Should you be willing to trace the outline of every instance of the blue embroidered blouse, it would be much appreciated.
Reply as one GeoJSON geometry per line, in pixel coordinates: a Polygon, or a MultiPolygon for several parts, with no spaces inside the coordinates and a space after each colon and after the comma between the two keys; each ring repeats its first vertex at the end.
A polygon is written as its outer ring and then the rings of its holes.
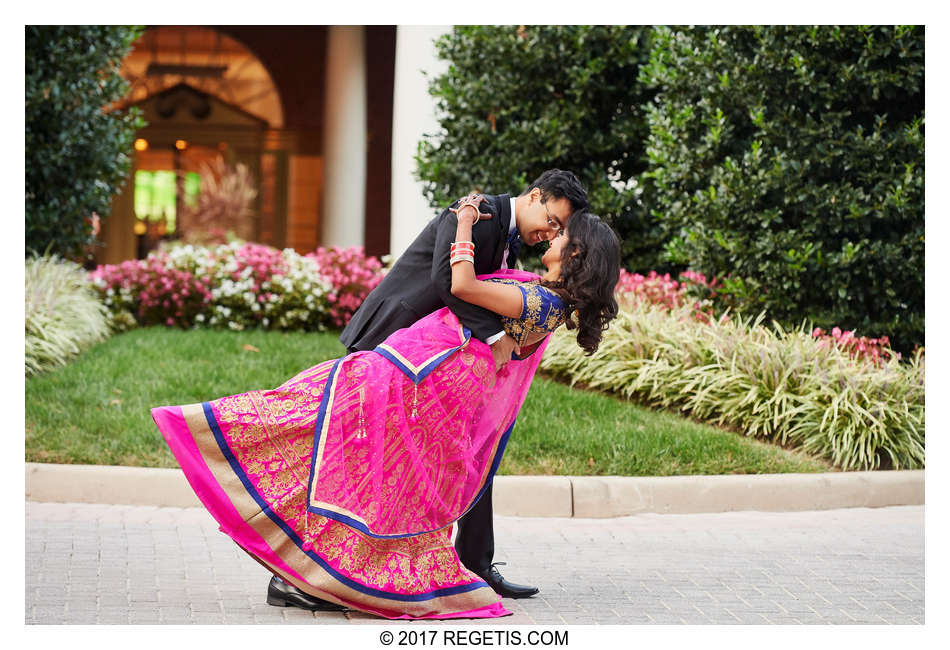
{"type": "Polygon", "coordinates": [[[524,345],[529,335],[533,333],[547,333],[551,332],[564,322],[566,317],[564,304],[560,297],[551,290],[536,283],[524,283],[513,279],[503,278],[493,278],[488,281],[517,285],[522,293],[522,312],[519,318],[501,318],[504,331],[514,339],[520,345],[524,345]]]}

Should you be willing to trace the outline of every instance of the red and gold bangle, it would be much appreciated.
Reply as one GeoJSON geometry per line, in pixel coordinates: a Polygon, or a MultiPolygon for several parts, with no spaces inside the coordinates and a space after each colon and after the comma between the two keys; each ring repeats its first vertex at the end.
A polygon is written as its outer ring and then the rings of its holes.
{"type": "Polygon", "coordinates": [[[474,246],[473,242],[469,241],[459,241],[452,243],[450,249],[450,253],[460,252],[464,251],[474,254],[474,246]]]}

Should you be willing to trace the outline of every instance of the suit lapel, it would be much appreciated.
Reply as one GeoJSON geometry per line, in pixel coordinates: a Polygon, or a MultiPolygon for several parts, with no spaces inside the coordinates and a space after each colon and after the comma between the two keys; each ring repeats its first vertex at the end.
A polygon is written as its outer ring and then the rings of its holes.
{"type": "Polygon", "coordinates": [[[492,260],[492,271],[498,270],[501,266],[502,261],[507,241],[507,236],[510,226],[511,216],[511,203],[509,194],[502,194],[497,197],[500,203],[498,206],[498,224],[497,239],[492,260]]]}

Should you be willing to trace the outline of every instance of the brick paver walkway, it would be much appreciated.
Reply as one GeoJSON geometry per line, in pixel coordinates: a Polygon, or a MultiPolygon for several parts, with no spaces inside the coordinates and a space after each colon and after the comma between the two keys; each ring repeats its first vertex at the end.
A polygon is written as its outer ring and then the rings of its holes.
{"type": "MultiPolygon", "coordinates": [[[[496,517],[496,560],[508,562],[502,573],[515,582],[540,585],[542,593],[528,600],[504,600],[513,616],[476,624],[824,624],[922,624],[924,620],[924,508],[919,506],[792,513],[731,513],[684,515],[641,515],[610,520],[496,517]]],[[[25,620],[27,624],[222,623],[393,624],[361,613],[312,613],[292,608],[273,608],[263,602],[269,574],[222,534],[204,509],[74,504],[26,503],[26,577],[25,620]]]]}

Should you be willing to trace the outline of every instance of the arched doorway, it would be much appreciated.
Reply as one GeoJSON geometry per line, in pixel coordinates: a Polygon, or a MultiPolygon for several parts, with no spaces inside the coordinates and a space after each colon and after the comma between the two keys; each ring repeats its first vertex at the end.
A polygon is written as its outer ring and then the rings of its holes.
{"type": "MultiPolygon", "coordinates": [[[[325,139],[327,106],[341,99],[327,91],[328,35],[333,26],[319,25],[273,26],[236,25],[211,27],[159,26],[147,28],[121,67],[133,86],[121,106],[137,104],[151,115],[150,124],[138,134],[143,149],[135,152],[136,171],[165,172],[175,170],[175,155],[186,172],[191,160],[213,157],[223,150],[253,171],[258,187],[253,224],[255,241],[304,252],[339,242],[321,241],[325,166],[342,164],[339,159],[326,160],[325,139]]],[[[382,255],[389,251],[390,183],[395,26],[365,26],[366,126],[366,184],[364,196],[353,199],[372,209],[364,209],[365,248],[369,254],[382,255]]],[[[123,191],[115,199],[110,217],[104,219],[101,237],[107,245],[96,257],[99,263],[117,263],[137,256],[135,177],[131,174],[123,191]]],[[[172,200],[167,175],[158,174],[139,182],[157,199],[139,202],[139,211],[165,221],[166,235],[148,221],[152,238],[168,236],[167,211],[189,187],[175,188],[172,200]]],[[[325,217],[339,222],[350,215],[337,213],[325,217]]]]}
{"type": "Polygon", "coordinates": [[[279,94],[269,72],[255,54],[237,40],[215,29],[195,26],[160,26],[147,29],[133,45],[133,49],[122,63],[121,74],[131,83],[128,102],[140,102],[167,89],[183,83],[241,109],[265,121],[269,128],[278,129],[284,126],[283,110],[279,94]]]}
{"type": "Polygon", "coordinates": [[[98,260],[111,263],[143,256],[162,240],[181,237],[181,216],[183,204],[192,199],[200,184],[199,175],[206,174],[220,156],[233,167],[243,164],[250,173],[253,201],[246,218],[234,234],[243,238],[279,244],[286,219],[287,151],[274,150],[284,119],[280,95],[265,65],[246,47],[233,38],[211,28],[188,26],[157,26],[146,30],[123,62],[121,72],[130,82],[130,92],[118,108],[136,105],[148,123],[137,135],[132,173],[122,193],[114,201],[112,215],[104,222],[103,235],[106,245],[98,260]]]}

